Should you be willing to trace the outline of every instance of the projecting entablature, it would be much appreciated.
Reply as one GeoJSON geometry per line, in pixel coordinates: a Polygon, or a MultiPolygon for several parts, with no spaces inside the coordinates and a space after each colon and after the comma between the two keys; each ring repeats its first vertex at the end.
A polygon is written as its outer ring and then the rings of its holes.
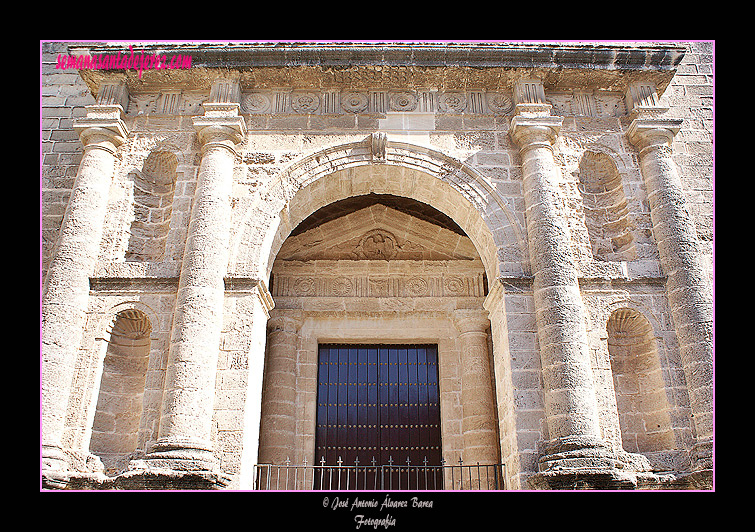
{"type": "MultiPolygon", "coordinates": [[[[410,95],[433,92],[441,95],[454,91],[465,95],[464,112],[483,111],[496,113],[507,107],[498,95],[512,93],[515,82],[523,78],[535,77],[541,79],[546,92],[573,91],[607,91],[624,93],[631,82],[641,81],[654,84],[660,96],[671,80],[684,54],[683,46],[670,44],[632,45],[592,44],[512,44],[506,43],[476,44],[353,44],[349,43],[229,44],[196,45],[175,43],[171,45],[132,45],[133,51],[147,55],[191,57],[191,68],[181,69],[105,70],[81,69],[81,75],[96,96],[102,83],[124,80],[130,95],[160,92],[170,89],[194,92],[209,92],[213,81],[219,77],[230,77],[238,82],[241,92],[277,90],[311,91],[322,96],[335,90],[366,91],[407,91],[410,95]],[[483,94],[479,102],[475,102],[475,93],[483,94]]],[[[128,52],[122,45],[109,44],[78,49],[75,53],[96,55],[128,52]]],[[[410,110],[415,100],[398,96],[385,102],[389,110],[410,110]]],[[[346,101],[347,111],[371,111],[357,98],[346,101]]],[[[320,112],[327,109],[327,102],[320,101],[320,112]]],[[[451,107],[454,111],[461,103],[453,100],[451,107]]],[[[444,111],[441,101],[432,104],[444,111]]]]}

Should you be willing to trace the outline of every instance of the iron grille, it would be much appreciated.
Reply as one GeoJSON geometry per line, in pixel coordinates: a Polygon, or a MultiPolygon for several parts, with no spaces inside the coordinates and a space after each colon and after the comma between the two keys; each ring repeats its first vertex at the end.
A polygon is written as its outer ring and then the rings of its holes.
{"type": "Polygon", "coordinates": [[[439,490],[505,490],[505,464],[464,464],[461,459],[455,464],[429,465],[425,458],[421,464],[413,465],[408,457],[405,463],[396,463],[389,457],[388,464],[378,465],[374,458],[368,463],[362,465],[357,458],[354,464],[346,466],[340,457],[335,465],[328,465],[323,457],[318,464],[310,465],[305,462],[299,465],[293,465],[288,458],[284,464],[255,464],[254,490],[312,490],[335,491],[347,490],[362,491],[378,490],[383,491],[409,490],[414,491],[439,490]]]}

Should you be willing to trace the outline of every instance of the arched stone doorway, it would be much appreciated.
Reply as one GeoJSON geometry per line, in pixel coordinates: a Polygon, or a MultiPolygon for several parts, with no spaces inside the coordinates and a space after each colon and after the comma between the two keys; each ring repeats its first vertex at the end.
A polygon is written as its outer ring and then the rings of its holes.
{"type": "MultiPolygon", "coordinates": [[[[315,155],[292,167],[277,186],[261,192],[267,201],[248,206],[251,210],[269,207],[273,195],[280,197],[280,214],[268,211],[269,228],[265,231],[242,222],[232,252],[236,272],[268,280],[275,307],[270,313],[266,354],[265,381],[258,391],[262,400],[259,456],[250,457],[251,448],[245,448],[245,458],[269,462],[313,463],[315,457],[318,345],[324,343],[437,344],[439,355],[444,460],[487,463],[501,461],[500,409],[511,410],[511,393],[505,362],[506,329],[498,279],[502,271],[521,273],[528,268],[520,229],[502,203],[466,165],[421,148],[411,152],[406,144],[389,147],[384,161],[390,162],[395,152],[396,164],[378,164],[369,159],[370,146],[359,143],[315,155]],[[410,204],[446,217],[458,232],[434,220],[406,212],[410,204]],[[336,212],[350,197],[354,203],[344,212],[336,212]],[[390,198],[402,204],[387,205],[375,198],[390,198]]],[[[260,219],[259,213],[245,219],[260,219]]]]}

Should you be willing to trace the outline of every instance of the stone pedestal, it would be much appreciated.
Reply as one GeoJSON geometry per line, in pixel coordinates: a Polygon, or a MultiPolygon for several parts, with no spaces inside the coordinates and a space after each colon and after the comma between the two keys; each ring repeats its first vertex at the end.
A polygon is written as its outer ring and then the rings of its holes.
{"type": "Polygon", "coordinates": [[[123,110],[120,105],[93,105],[87,107],[87,117],[75,121],[74,128],[79,134],[84,151],[62,225],[56,249],[45,282],[42,301],[42,428],[42,465],[44,482],[60,487],[67,477],[68,461],[62,447],[62,438],[76,360],[86,319],[89,291],[89,280],[98,256],[109,191],[114,171],[116,148],[123,143],[128,133],[121,117],[123,110]]]}

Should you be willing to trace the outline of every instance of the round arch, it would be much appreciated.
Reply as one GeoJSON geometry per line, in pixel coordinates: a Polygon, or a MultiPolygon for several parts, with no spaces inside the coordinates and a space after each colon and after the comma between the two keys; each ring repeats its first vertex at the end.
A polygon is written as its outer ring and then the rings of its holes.
{"type": "Polygon", "coordinates": [[[241,201],[236,205],[235,233],[232,238],[229,265],[229,274],[267,279],[278,251],[286,238],[297,225],[318,209],[341,199],[370,193],[387,194],[411,198],[434,207],[450,217],[464,230],[476,247],[491,281],[503,275],[529,274],[529,259],[522,226],[504,200],[486,180],[467,164],[433,149],[403,142],[381,140],[378,133],[362,141],[337,145],[322,149],[293,163],[250,199],[241,201]]]}

